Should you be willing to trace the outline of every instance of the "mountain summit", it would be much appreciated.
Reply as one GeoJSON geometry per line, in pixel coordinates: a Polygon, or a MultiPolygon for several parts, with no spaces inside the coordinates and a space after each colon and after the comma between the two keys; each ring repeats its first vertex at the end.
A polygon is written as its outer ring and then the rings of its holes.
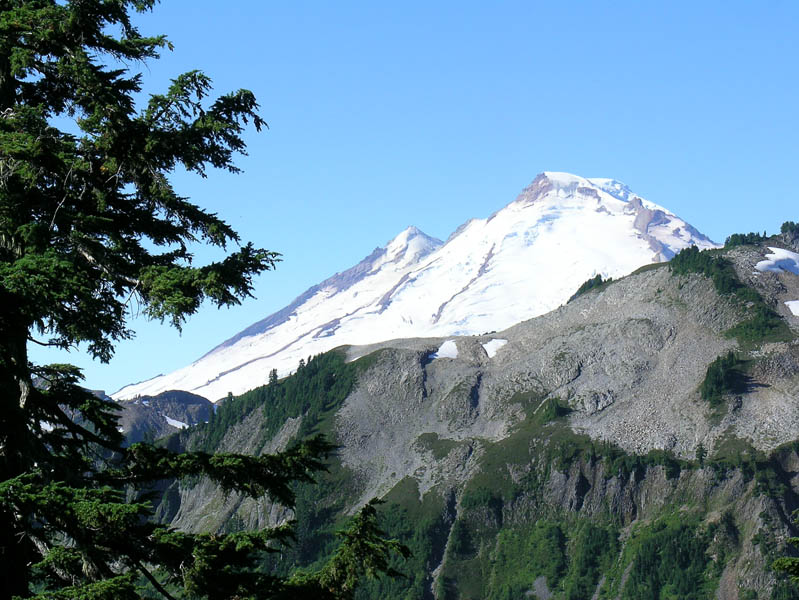
{"type": "Polygon", "coordinates": [[[501,329],[550,311],[566,301],[584,281],[600,273],[604,278],[624,276],[644,264],[667,261],[678,251],[693,244],[703,249],[717,246],[708,238],[666,209],[639,197],[620,182],[610,179],[588,179],[566,173],[546,172],[537,176],[509,205],[485,219],[473,219],[460,226],[445,243],[409,226],[382,248],[377,248],[358,264],[308,289],[288,306],[243,330],[184,369],[120,389],[113,398],[122,399],[174,389],[189,391],[216,400],[230,392],[237,394],[265,383],[271,368],[284,375],[295,368],[299,360],[341,345],[367,344],[395,338],[465,335],[501,329]]]}

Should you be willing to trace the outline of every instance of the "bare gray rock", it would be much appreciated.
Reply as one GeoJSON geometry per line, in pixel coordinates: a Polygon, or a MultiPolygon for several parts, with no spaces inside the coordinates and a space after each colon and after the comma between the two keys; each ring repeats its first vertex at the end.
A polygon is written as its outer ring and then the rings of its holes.
{"type": "MultiPolygon", "coordinates": [[[[731,298],[718,296],[710,280],[698,275],[674,277],[665,266],[629,276],[598,292],[588,293],[550,313],[493,335],[457,338],[458,357],[429,359],[444,339],[400,340],[346,350],[352,358],[380,350],[380,357],[336,416],[343,463],[360,474],[365,497],[386,492],[405,476],[437,482],[444,477],[443,463],[426,456],[413,444],[420,435],[432,432],[442,439],[460,441],[475,439],[495,441],[505,437],[527,413],[522,396],[559,397],[573,409],[571,427],[596,439],[612,441],[628,451],[642,454],[654,449],[665,449],[685,458],[693,458],[700,442],[710,451],[721,437],[733,435],[750,441],[757,449],[768,450],[796,438],[799,431],[798,387],[799,348],[788,343],[761,348],[749,392],[730,404],[735,409],[718,420],[697,392],[709,363],[737,345],[723,333],[744,318],[744,310],[731,298]],[[508,340],[491,359],[481,346],[493,339],[508,340]]],[[[756,263],[760,258],[748,250],[737,254],[739,262],[756,263]]],[[[446,472],[455,480],[469,475],[468,468],[457,475],[448,466],[446,472]]],[[[799,277],[774,275],[799,286],[799,277]]],[[[777,288],[760,285],[765,294],[777,288]]]]}

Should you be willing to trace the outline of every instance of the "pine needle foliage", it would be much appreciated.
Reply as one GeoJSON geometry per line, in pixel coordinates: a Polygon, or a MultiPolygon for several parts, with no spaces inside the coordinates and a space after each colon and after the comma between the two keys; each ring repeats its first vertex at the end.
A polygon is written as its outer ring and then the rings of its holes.
{"type": "Polygon", "coordinates": [[[178,168],[204,177],[209,168],[238,172],[233,158],[246,152],[242,135],[249,124],[258,130],[266,126],[253,93],[241,89],[212,100],[210,78],[198,70],[177,76],[166,91],[141,101],[142,78],[130,68],[140,68],[170,46],[166,37],[141,35],[131,15],[153,9],[157,0],[0,0],[0,399],[0,597],[85,600],[188,597],[209,599],[347,597],[361,574],[382,572],[382,556],[399,548],[379,535],[371,506],[355,518],[352,535],[344,539],[338,565],[298,583],[252,569],[262,554],[276,552],[292,536],[291,526],[226,535],[181,533],[150,521],[150,504],[134,491],[162,479],[205,475],[227,490],[257,497],[266,495],[290,508],[294,501],[291,482],[312,480],[333,446],[317,436],[281,453],[262,457],[195,452],[179,454],[141,443],[123,449],[116,406],[80,388],[81,373],[70,365],[33,365],[27,356],[28,343],[65,348],[82,345],[98,360],[109,361],[116,342],[133,336],[127,324],[133,304],[146,315],[179,328],[205,299],[220,307],[234,305],[251,295],[253,277],[274,267],[280,255],[241,241],[229,224],[177,193],[168,176],[178,168]],[[217,247],[227,254],[219,261],[197,266],[191,248],[198,244],[217,247]]]}

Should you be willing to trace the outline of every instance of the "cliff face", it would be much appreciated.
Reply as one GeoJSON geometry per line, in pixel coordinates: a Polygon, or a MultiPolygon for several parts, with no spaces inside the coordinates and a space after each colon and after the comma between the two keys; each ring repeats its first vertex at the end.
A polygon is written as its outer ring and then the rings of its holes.
{"type": "MultiPolygon", "coordinates": [[[[350,513],[374,496],[387,498],[385,516],[390,532],[413,542],[408,581],[367,585],[363,597],[499,598],[641,598],[701,586],[699,597],[740,598],[793,597],[767,567],[792,530],[789,515],[799,504],[799,457],[793,444],[799,437],[799,319],[786,303],[799,299],[799,276],[785,270],[759,270],[771,250],[747,245],[724,253],[730,267],[750,292],[720,293],[714,280],[700,273],[673,274],[667,265],[648,268],[583,295],[552,312],[497,333],[455,338],[409,339],[343,349],[312,361],[314,372],[329,370],[330,380],[348,378],[352,385],[334,397],[323,391],[304,414],[290,414],[265,400],[218,436],[217,449],[255,452],[273,452],[310,427],[327,432],[341,447],[328,476],[300,493],[296,516],[317,528],[315,541],[299,541],[295,560],[312,561],[335,516],[350,513]],[[736,384],[711,403],[700,396],[709,366],[732,349],[736,358],[736,384]],[[761,312],[769,326],[756,327],[761,312]]],[[[226,497],[205,481],[189,487],[172,486],[170,509],[161,512],[178,526],[196,530],[230,530],[231,524],[260,527],[286,519],[290,513],[269,503],[226,497]]],[[[209,438],[208,429],[185,431],[174,443],[193,448],[209,438]]]]}

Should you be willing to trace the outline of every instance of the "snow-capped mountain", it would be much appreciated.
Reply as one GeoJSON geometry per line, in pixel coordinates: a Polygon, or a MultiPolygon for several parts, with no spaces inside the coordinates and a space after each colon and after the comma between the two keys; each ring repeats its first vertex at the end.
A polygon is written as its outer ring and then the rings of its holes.
{"type": "Polygon", "coordinates": [[[217,401],[229,392],[237,394],[265,383],[271,368],[283,375],[295,369],[299,360],[344,344],[357,345],[404,337],[466,335],[498,330],[549,311],[564,303],[584,281],[598,274],[618,278],[647,263],[666,261],[681,249],[694,244],[701,249],[717,246],[710,239],[664,208],[640,198],[620,182],[609,179],[588,179],[564,173],[547,172],[538,176],[512,203],[485,219],[472,219],[457,229],[444,244],[411,226],[353,267],[312,287],[288,306],[245,329],[183,369],[120,389],[113,398],[122,399],[174,389],[189,391],[217,401]]]}

